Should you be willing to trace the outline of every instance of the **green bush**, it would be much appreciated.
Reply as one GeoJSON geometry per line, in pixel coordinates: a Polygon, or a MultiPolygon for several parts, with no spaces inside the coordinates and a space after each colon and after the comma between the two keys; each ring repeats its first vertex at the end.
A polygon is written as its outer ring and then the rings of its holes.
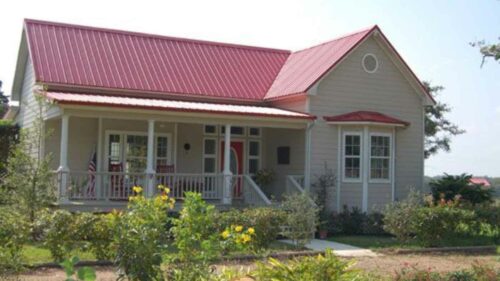
{"type": "Polygon", "coordinates": [[[41,214],[37,223],[39,228],[43,230],[42,237],[43,244],[50,252],[55,261],[60,262],[67,258],[69,258],[72,251],[81,247],[82,247],[81,243],[78,238],[79,234],[79,230],[77,225],[74,222],[75,217],[69,212],[64,210],[57,210],[52,212],[45,211],[41,214]]]}
{"type": "Polygon", "coordinates": [[[115,228],[114,221],[112,215],[108,215],[87,213],[83,213],[75,216],[74,223],[77,230],[77,236],[74,238],[80,241],[84,241],[83,250],[90,250],[98,260],[110,260],[114,258],[115,254],[113,243],[113,239],[115,228]]]}
{"type": "Polygon", "coordinates": [[[2,215],[2,219],[0,219],[0,275],[16,272],[22,269],[22,253],[23,245],[28,241],[29,231],[29,225],[27,222],[27,218],[12,208],[0,208],[0,211],[2,215]]]}
{"type": "Polygon", "coordinates": [[[248,227],[253,227],[255,230],[255,238],[254,245],[258,248],[263,249],[268,248],[270,244],[276,239],[281,231],[281,226],[283,226],[285,218],[285,213],[280,209],[265,207],[260,208],[256,208],[240,210],[232,209],[229,211],[217,213],[216,221],[220,232],[232,225],[242,225],[248,227]]]}
{"type": "Polygon", "coordinates": [[[411,191],[406,199],[388,204],[383,211],[383,222],[384,224],[383,229],[387,232],[395,236],[399,241],[409,241],[413,236],[415,227],[417,210],[423,206],[422,195],[415,191],[411,191]]]}
{"type": "Polygon", "coordinates": [[[325,255],[320,255],[316,257],[308,257],[298,258],[283,262],[272,258],[266,263],[258,262],[255,271],[249,274],[258,281],[276,280],[277,281],[315,281],[320,280],[324,281],[347,280],[364,280],[363,276],[357,271],[352,269],[353,262],[340,259],[333,254],[331,250],[327,250],[325,255]]]}
{"type": "Polygon", "coordinates": [[[430,270],[425,270],[419,269],[413,266],[408,266],[396,272],[396,273],[393,279],[396,281],[496,281],[500,279],[500,271],[494,269],[488,266],[483,265],[475,262],[470,270],[466,270],[454,271],[446,273],[440,273],[434,272],[430,270]]]}
{"type": "Polygon", "coordinates": [[[350,209],[344,205],[342,211],[339,213],[333,213],[330,215],[328,223],[330,232],[334,234],[357,235],[380,235],[387,234],[383,228],[383,214],[378,212],[364,213],[358,207],[353,207],[350,209]]]}
{"type": "Polygon", "coordinates": [[[142,188],[138,187],[134,187],[134,192],[138,195],[131,197],[126,211],[122,213],[113,213],[114,224],[116,225],[114,240],[117,252],[116,263],[129,280],[161,280],[162,276],[161,265],[163,261],[162,253],[167,244],[167,233],[166,229],[167,213],[169,206],[168,198],[165,194],[149,199],[142,196],[142,188]]]}
{"type": "Polygon", "coordinates": [[[472,175],[463,174],[455,176],[446,174],[441,179],[434,180],[429,183],[432,193],[434,201],[438,202],[439,200],[450,201],[457,199],[474,204],[478,204],[492,201],[493,195],[493,189],[489,188],[484,188],[483,186],[471,184],[470,180],[472,175]]]}
{"type": "Polygon", "coordinates": [[[285,199],[282,204],[282,207],[286,214],[285,219],[286,230],[284,232],[285,236],[291,239],[299,247],[304,247],[312,238],[318,224],[319,207],[313,203],[308,194],[293,194],[285,197],[285,199]]]}

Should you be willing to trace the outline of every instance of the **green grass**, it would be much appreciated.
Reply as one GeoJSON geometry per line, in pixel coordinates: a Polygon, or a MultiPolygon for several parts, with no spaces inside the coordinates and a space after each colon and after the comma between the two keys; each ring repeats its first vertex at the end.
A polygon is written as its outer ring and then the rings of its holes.
{"type": "MultiPolygon", "coordinates": [[[[354,235],[341,235],[328,238],[328,240],[351,245],[363,248],[375,249],[390,248],[423,248],[416,241],[412,241],[405,243],[400,242],[393,237],[389,236],[354,235]]],[[[496,245],[493,239],[489,237],[454,237],[456,238],[438,241],[438,247],[448,247],[471,246],[496,245]]]]}
{"type": "MultiPolygon", "coordinates": [[[[48,249],[44,248],[40,245],[34,244],[30,244],[23,247],[23,259],[24,263],[32,265],[33,264],[43,263],[54,262],[50,252],[48,249]]],[[[96,260],[93,254],[89,252],[81,251],[74,251],[70,254],[73,256],[78,256],[82,260],[96,260]]]]}

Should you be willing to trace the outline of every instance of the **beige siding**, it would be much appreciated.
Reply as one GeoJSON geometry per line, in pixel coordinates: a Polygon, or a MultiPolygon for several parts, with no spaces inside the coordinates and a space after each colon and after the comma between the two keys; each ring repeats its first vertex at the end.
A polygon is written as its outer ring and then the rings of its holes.
{"type": "Polygon", "coordinates": [[[184,173],[202,173],[203,133],[203,126],[196,124],[178,124],[178,135],[177,142],[178,140],[177,159],[178,171],[184,173]],[[184,148],[184,144],[190,144],[190,150],[186,151],[184,148]]]}
{"type": "Polygon", "coordinates": [[[286,175],[304,175],[305,151],[305,135],[304,130],[284,129],[264,129],[264,142],[265,152],[263,155],[263,167],[274,170],[276,174],[274,183],[270,186],[274,195],[279,199],[286,190],[286,175]],[[290,146],[290,165],[277,165],[277,147],[281,146],[290,146]]]}
{"type": "MultiPolygon", "coordinates": [[[[408,186],[421,187],[423,176],[423,133],[422,102],[420,96],[410,85],[386,54],[374,40],[370,38],[360,46],[344,61],[321,81],[316,95],[310,96],[310,112],[320,117],[313,129],[312,136],[312,153],[311,164],[312,174],[320,172],[326,164],[337,172],[338,131],[337,126],[326,124],[322,117],[342,114],[354,111],[365,110],[377,111],[410,122],[410,127],[403,129],[398,129],[396,139],[396,198],[401,198],[406,195],[408,186]],[[379,68],[376,73],[371,74],[364,71],[361,65],[362,56],[367,53],[372,53],[376,55],[379,61],[379,68]]],[[[376,185],[370,183],[368,204],[369,208],[374,204],[382,204],[390,201],[390,184],[376,185]]],[[[341,204],[362,204],[361,185],[341,184],[341,204]]],[[[335,196],[330,196],[330,208],[335,209],[335,200],[331,200],[335,196]]],[[[371,127],[370,132],[381,130],[377,127],[371,127]]]]}
{"type": "Polygon", "coordinates": [[[31,59],[27,59],[26,64],[23,82],[22,81],[22,86],[20,102],[20,110],[18,115],[16,121],[21,127],[28,128],[32,125],[33,121],[36,117],[39,112],[39,110],[33,91],[35,83],[34,69],[32,64],[31,59]]]}

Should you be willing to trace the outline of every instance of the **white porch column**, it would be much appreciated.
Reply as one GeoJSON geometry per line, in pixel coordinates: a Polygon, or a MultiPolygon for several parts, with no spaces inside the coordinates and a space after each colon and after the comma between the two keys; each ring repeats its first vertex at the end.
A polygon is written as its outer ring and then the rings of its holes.
{"type": "Polygon", "coordinates": [[[69,175],[69,169],[67,161],[68,144],[69,130],[69,115],[63,113],[61,121],[61,132],[60,155],[60,165],[58,171],[60,174],[60,201],[68,201],[68,197],[67,190],[69,175]]]}
{"type": "Polygon", "coordinates": [[[309,193],[311,190],[310,191],[311,183],[311,142],[312,128],[314,125],[314,123],[308,123],[308,124],[305,131],[305,153],[304,174],[304,185],[303,187],[305,191],[309,193]]]}
{"type": "Polygon", "coordinates": [[[231,188],[232,174],[230,168],[230,155],[231,133],[231,125],[227,124],[225,126],[224,149],[224,156],[223,179],[224,177],[223,184],[223,196],[222,203],[228,205],[232,203],[232,192],[231,188]]]}
{"type": "Polygon", "coordinates": [[[103,154],[102,143],[103,145],[102,136],[102,117],[98,117],[98,128],[97,135],[96,156],[96,164],[97,168],[96,169],[97,173],[96,178],[96,195],[97,199],[101,199],[105,197],[104,195],[104,191],[102,185],[102,177],[101,173],[103,172],[102,162],[103,164],[102,158],[103,154]]]}
{"type": "Polygon", "coordinates": [[[154,167],[153,159],[154,161],[154,137],[155,121],[153,120],[148,120],[148,132],[147,155],[147,167],[145,172],[146,174],[146,196],[150,197],[153,196],[154,192],[155,170],[154,167]]]}
{"type": "Polygon", "coordinates": [[[363,171],[362,176],[363,181],[362,188],[362,211],[367,213],[368,209],[368,188],[369,172],[370,141],[369,128],[368,126],[364,126],[363,135],[363,139],[362,143],[363,149],[362,148],[363,153],[363,157],[362,170],[363,171]]]}

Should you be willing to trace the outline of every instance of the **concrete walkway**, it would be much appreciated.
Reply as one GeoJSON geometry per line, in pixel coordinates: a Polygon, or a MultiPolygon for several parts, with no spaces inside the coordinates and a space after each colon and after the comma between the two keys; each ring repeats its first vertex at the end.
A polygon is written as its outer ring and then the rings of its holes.
{"type": "MultiPolygon", "coordinates": [[[[336,255],[344,257],[375,257],[380,255],[368,249],[365,249],[349,245],[331,241],[325,240],[313,239],[309,243],[305,245],[306,248],[317,251],[324,251],[327,249],[332,249],[336,255]]],[[[289,244],[293,244],[292,240],[285,239],[279,241],[289,244]]]]}

